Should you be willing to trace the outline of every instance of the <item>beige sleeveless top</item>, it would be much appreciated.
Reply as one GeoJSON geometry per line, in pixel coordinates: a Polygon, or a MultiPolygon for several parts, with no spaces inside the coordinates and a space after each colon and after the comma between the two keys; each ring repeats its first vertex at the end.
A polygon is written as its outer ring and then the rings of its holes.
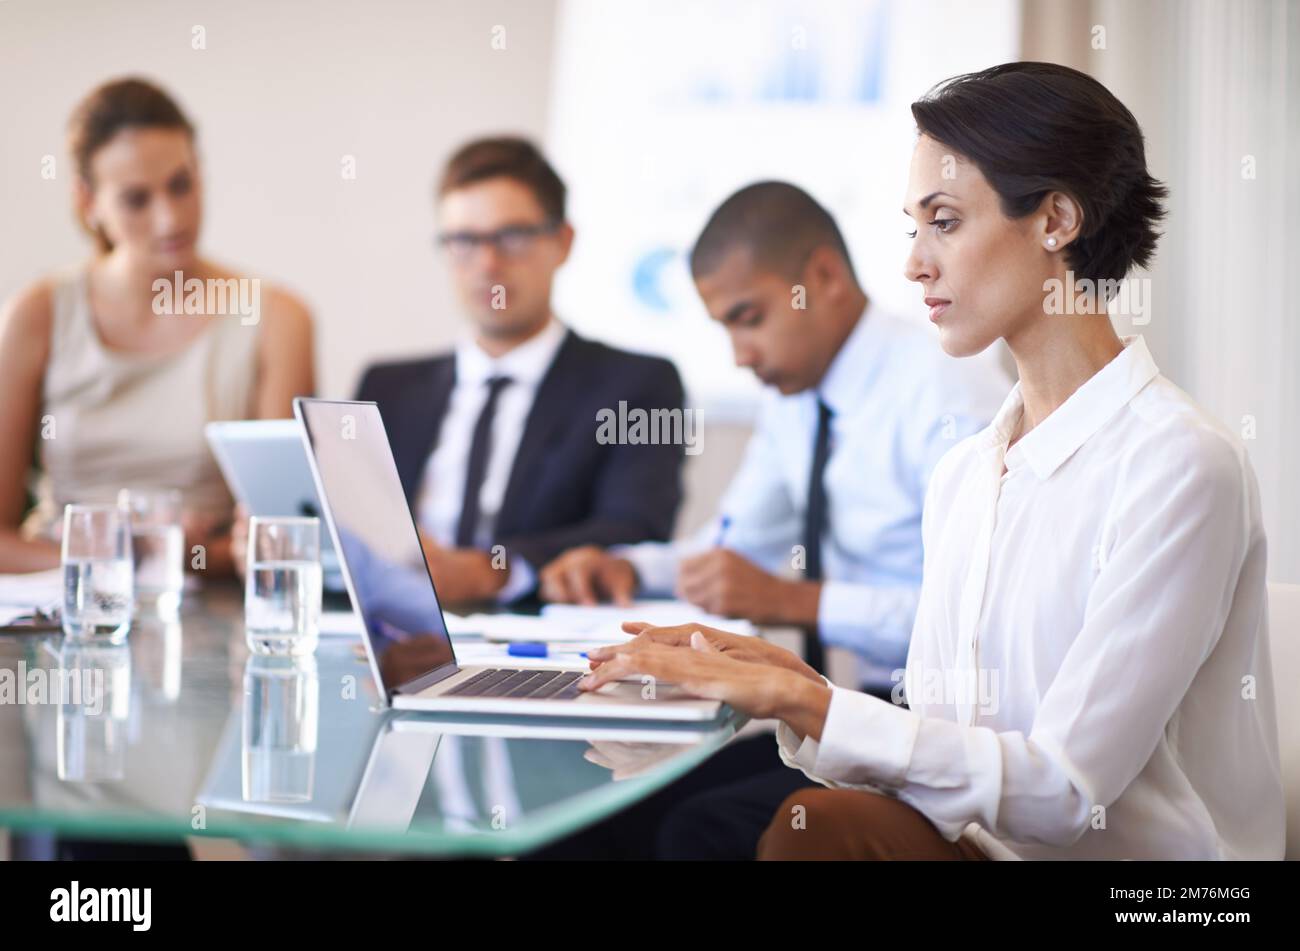
{"type": "Polygon", "coordinates": [[[217,321],[178,353],[162,356],[125,353],[106,349],[91,319],[87,269],[82,266],[58,279],[54,288],[50,354],[44,378],[38,450],[44,471],[37,487],[38,505],[25,524],[25,531],[50,534],[68,502],[111,501],[122,487],[160,487],[181,489],[187,509],[225,519],[234,504],[203,435],[208,421],[251,418],[254,414],[254,382],[259,325],[244,325],[237,316],[217,321]]]}

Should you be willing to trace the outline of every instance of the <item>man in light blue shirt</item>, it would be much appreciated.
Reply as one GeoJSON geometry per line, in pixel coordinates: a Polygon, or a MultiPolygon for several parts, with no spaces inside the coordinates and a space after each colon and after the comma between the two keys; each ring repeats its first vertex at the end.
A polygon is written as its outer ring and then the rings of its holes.
{"type": "Polygon", "coordinates": [[[591,546],[570,550],[543,569],[542,597],[580,603],[677,594],[710,613],[777,625],[796,625],[816,632],[821,644],[851,649],[861,658],[860,682],[887,690],[892,672],[904,666],[922,576],[921,511],[928,479],[941,455],[963,438],[988,425],[1011,383],[990,366],[948,358],[926,327],[893,316],[870,302],[858,282],[834,219],[809,196],[792,185],[768,181],[733,194],[714,214],[692,252],[692,273],[710,315],[728,329],[738,365],[750,368],[769,387],[744,458],[711,524],[689,539],[600,550],[591,546]],[[817,453],[819,424],[824,428],[822,456],[817,453]]]}

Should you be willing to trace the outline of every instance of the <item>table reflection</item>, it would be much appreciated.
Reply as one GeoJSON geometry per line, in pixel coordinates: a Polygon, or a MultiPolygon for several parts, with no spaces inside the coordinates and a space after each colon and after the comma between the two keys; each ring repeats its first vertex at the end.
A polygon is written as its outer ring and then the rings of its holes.
{"type": "Polygon", "coordinates": [[[59,647],[55,681],[58,690],[56,766],[58,779],[65,782],[100,782],[121,780],[125,775],[131,700],[131,652],[127,644],[109,645],[66,641],[59,647]]]}
{"type": "Polygon", "coordinates": [[[242,798],[249,803],[305,802],[312,800],[316,761],[320,688],[316,662],[313,656],[300,657],[251,655],[245,665],[242,743],[242,798]]]}
{"type": "Polygon", "coordinates": [[[154,698],[170,703],[177,701],[181,695],[182,679],[182,629],[181,620],[142,616],[133,621],[129,641],[133,647],[140,685],[148,689],[154,698]]]}

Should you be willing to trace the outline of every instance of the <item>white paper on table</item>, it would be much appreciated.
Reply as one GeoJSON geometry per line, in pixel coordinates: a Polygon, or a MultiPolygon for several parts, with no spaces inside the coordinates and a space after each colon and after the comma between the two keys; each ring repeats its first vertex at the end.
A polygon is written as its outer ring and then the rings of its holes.
{"type": "Polygon", "coordinates": [[[30,619],[33,613],[32,607],[24,607],[5,605],[0,605],[0,627],[8,626],[21,619],[30,619]]]}
{"type": "Polygon", "coordinates": [[[645,621],[657,626],[671,626],[694,623],[745,636],[754,636],[759,632],[753,623],[744,619],[728,618],[710,614],[685,601],[662,600],[636,600],[630,606],[604,605],[590,606],[566,604],[549,604],[542,608],[542,617],[577,630],[619,629],[623,621],[645,621]]]}
{"type": "MultiPolygon", "coordinates": [[[[707,614],[685,602],[657,601],[640,601],[627,608],[606,605],[591,607],[571,605],[547,605],[540,616],[504,613],[480,613],[464,616],[447,612],[443,615],[449,634],[458,641],[463,638],[480,638],[488,643],[527,642],[554,644],[607,644],[627,641],[632,637],[620,628],[623,621],[640,620],[663,626],[693,622],[747,636],[756,634],[757,630],[751,622],[707,614]]],[[[360,618],[353,611],[326,611],[321,614],[320,631],[322,635],[360,636],[363,632],[360,618]]]]}
{"type": "Polygon", "coordinates": [[[454,636],[478,636],[493,642],[533,642],[548,643],[581,642],[617,643],[630,639],[630,635],[622,632],[617,623],[606,621],[599,625],[590,623],[577,624],[566,618],[555,619],[546,616],[511,614],[474,614],[456,619],[455,624],[448,615],[448,631],[454,636]]]}
{"type": "Polygon", "coordinates": [[[589,668],[589,661],[580,653],[599,645],[589,642],[573,642],[549,652],[547,657],[521,657],[509,655],[504,644],[484,641],[456,641],[454,647],[457,665],[463,666],[486,666],[508,668],[572,670],[586,672],[589,668]]]}
{"type": "MultiPolygon", "coordinates": [[[[364,627],[360,615],[353,609],[345,610],[322,610],[319,622],[319,633],[323,635],[354,636],[359,637],[364,634],[364,627]]],[[[443,613],[449,633],[455,635],[464,622],[464,617],[448,612],[443,613]]]]}
{"type": "MultiPolygon", "coordinates": [[[[615,643],[629,639],[629,635],[617,630],[610,630],[607,636],[597,636],[591,631],[579,634],[566,624],[546,621],[534,615],[494,614],[476,614],[464,616],[445,611],[443,615],[449,635],[457,642],[457,652],[462,650],[462,639],[468,638],[471,646],[485,641],[491,643],[493,652],[501,653],[503,649],[495,645],[507,642],[558,642],[615,643]]],[[[349,636],[360,637],[364,632],[360,616],[351,610],[321,611],[318,631],[323,636],[349,636]]]]}
{"type": "Polygon", "coordinates": [[[62,607],[64,575],[62,567],[20,574],[0,574],[0,624],[7,624],[20,617],[29,615],[37,608],[49,613],[62,607]]]}

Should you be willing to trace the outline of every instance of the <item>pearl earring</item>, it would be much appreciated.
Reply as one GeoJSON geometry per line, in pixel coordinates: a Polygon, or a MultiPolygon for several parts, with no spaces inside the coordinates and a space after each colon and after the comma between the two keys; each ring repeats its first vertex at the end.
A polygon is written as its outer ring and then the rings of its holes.
{"type": "Polygon", "coordinates": [[[1054,237],[1049,237],[1046,241],[1046,245],[1050,248],[1055,248],[1057,245],[1057,239],[1054,237]]]}

